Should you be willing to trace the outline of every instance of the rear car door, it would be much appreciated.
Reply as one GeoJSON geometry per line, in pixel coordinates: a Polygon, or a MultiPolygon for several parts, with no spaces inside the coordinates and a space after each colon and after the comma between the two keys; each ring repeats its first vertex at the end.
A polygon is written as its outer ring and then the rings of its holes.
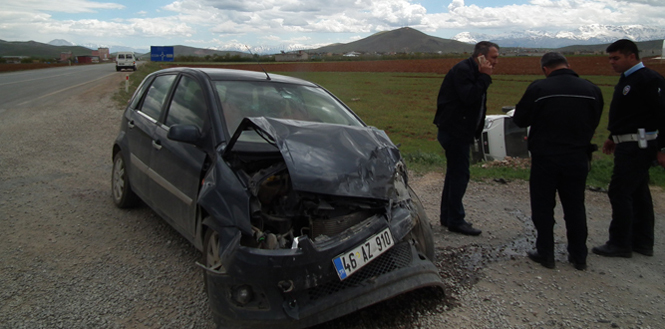
{"type": "Polygon", "coordinates": [[[145,89],[144,93],[140,99],[136,103],[136,108],[125,112],[125,119],[127,122],[127,127],[126,131],[129,148],[130,179],[132,187],[139,196],[148,204],[152,206],[153,202],[150,197],[150,192],[152,181],[149,169],[151,155],[154,148],[153,142],[156,128],[166,102],[168,94],[176,78],[175,74],[156,76],[145,89]]]}
{"type": "Polygon", "coordinates": [[[192,237],[195,232],[195,219],[197,207],[196,201],[201,184],[202,174],[206,153],[199,148],[190,144],[174,141],[166,138],[170,127],[174,125],[192,125],[198,128],[200,132],[204,132],[205,126],[208,121],[208,111],[201,83],[191,76],[187,75],[182,75],[177,82],[171,100],[166,107],[166,113],[162,123],[156,127],[150,165],[154,180],[154,187],[151,191],[151,198],[164,217],[185,236],[192,237]]]}

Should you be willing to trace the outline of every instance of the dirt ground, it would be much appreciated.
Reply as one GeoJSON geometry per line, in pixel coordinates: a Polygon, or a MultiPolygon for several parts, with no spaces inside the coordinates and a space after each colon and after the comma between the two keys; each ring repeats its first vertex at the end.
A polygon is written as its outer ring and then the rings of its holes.
{"type": "MultiPolygon", "coordinates": [[[[0,328],[212,328],[200,268],[195,265],[201,254],[145,206],[130,210],[115,209],[110,194],[111,148],[123,111],[110,99],[125,75],[106,80],[83,94],[47,106],[0,110],[0,224],[0,328]]],[[[476,238],[451,233],[437,225],[439,199],[444,176],[439,172],[411,176],[411,184],[421,198],[433,225],[438,266],[446,287],[445,294],[419,291],[392,299],[320,326],[327,328],[662,328],[665,317],[665,237],[664,231],[665,195],[661,189],[653,189],[656,212],[656,242],[654,258],[635,254],[633,258],[612,259],[589,255],[587,271],[578,271],[566,262],[565,239],[561,213],[558,208],[556,269],[550,270],[528,260],[524,253],[533,247],[534,233],[530,218],[527,183],[521,181],[497,182],[471,182],[465,200],[469,221],[484,232],[476,238]]],[[[606,194],[588,191],[589,248],[606,242],[611,207],[606,194]]]]}
{"type": "MultiPolygon", "coordinates": [[[[484,232],[478,237],[468,237],[451,233],[437,225],[439,198],[443,175],[439,173],[430,173],[412,179],[416,192],[421,196],[433,224],[439,259],[439,266],[445,279],[447,259],[461,257],[463,266],[478,275],[474,285],[462,284],[463,288],[459,294],[459,305],[444,316],[436,315],[425,317],[438,327],[509,328],[661,328],[665,315],[665,252],[663,216],[665,212],[665,195],[660,187],[652,190],[656,214],[656,244],[654,257],[648,257],[635,253],[631,259],[606,258],[592,254],[588,256],[588,270],[577,271],[567,260],[565,229],[560,205],[556,209],[556,269],[550,270],[530,261],[524,254],[535,245],[535,231],[530,219],[528,183],[521,181],[502,183],[493,181],[472,183],[465,197],[468,220],[484,232]]],[[[606,193],[586,191],[586,201],[589,231],[588,248],[606,243],[611,208],[606,193]]]]}

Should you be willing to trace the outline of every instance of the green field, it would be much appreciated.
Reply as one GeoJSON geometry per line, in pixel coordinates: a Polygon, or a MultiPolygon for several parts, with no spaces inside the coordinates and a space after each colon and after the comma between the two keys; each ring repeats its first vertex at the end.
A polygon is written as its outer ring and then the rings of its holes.
{"type": "MultiPolygon", "coordinates": [[[[362,118],[367,124],[386,131],[395,144],[398,144],[409,168],[418,172],[445,170],[445,159],[442,149],[436,140],[436,128],[432,123],[436,108],[436,98],[444,75],[419,73],[311,72],[273,72],[279,74],[302,78],[320,84],[337,96],[362,118]]],[[[488,114],[501,114],[502,106],[513,106],[518,102],[527,86],[534,80],[544,78],[544,76],[493,75],[493,82],[488,91],[488,114]]],[[[605,105],[602,118],[593,140],[600,148],[609,134],[607,127],[608,108],[614,85],[617,81],[617,77],[601,76],[582,76],[600,86],[604,96],[605,105]]],[[[599,152],[594,152],[594,158],[588,180],[588,185],[600,188],[607,188],[612,170],[612,157],[599,152]]],[[[482,168],[481,164],[472,166],[472,179],[504,178],[508,180],[515,179],[528,179],[529,169],[499,168],[482,168]]],[[[651,169],[652,184],[665,187],[665,171],[659,167],[651,169]]],[[[156,68],[149,64],[138,71],[134,82],[136,86],[140,80],[138,75],[143,75],[156,68]]],[[[119,96],[125,105],[129,95],[124,94],[124,85],[119,96]]]]}

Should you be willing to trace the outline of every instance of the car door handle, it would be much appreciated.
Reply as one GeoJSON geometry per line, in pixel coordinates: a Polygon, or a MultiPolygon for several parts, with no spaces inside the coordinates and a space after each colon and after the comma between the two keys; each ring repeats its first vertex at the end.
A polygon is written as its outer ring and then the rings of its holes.
{"type": "Polygon", "coordinates": [[[135,126],[134,120],[130,120],[129,122],[128,120],[128,127],[130,128],[134,128],[135,126]]]}
{"type": "Polygon", "coordinates": [[[157,149],[155,150],[160,150],[162,147],[161,142],[158,140],[153,140],[152,143],[153,148],[157,149]]]}

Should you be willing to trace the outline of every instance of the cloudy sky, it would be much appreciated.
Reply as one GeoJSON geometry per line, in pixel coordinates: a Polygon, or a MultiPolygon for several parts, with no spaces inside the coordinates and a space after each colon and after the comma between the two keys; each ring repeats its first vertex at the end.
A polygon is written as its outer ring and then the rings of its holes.
{"type": "Polygon", "coordinates": [[[0,39],[7,41],[36,41],[46,43],[54,39],[63,39],[76,44],[92,44],[102,46],[124,46],[145,49],[152,45],[184,45],[201,48],[223,49],[230,45],[246,45],[250,47],[300,45],[304,48],[317,47],[339,42],[346,43],[369,36],[374,33],[409,26],[433,36],[451,38],[461,32],[476,32],[490,35],[512,31],[536,30],[549,31],[573,30],[581,26],[592,24],[623,25],[637,24],[665,28],[665,0],[374,0],[131,0],[0,0],[0,39]]]}

